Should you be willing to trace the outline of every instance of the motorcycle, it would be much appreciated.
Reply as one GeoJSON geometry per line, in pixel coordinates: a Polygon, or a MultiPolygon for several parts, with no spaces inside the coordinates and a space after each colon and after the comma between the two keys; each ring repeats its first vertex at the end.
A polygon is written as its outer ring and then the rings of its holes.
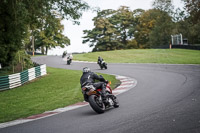
{"type": "Polygon", "coordinates": [[[63,53],[62,58],[63,58],[67,55],[63,53]]]}
{"type": "Polygon", "coordinates": [[[101,61],[100,63],[99,61],[99,65],[102,70],[104,68],[107,69],[107,63],[105,61],[101,61]]]}
{"type": "Polygon", "coordinates": [[[82,88],[82,92],[84,96],[85,101],[89,103],[91,107],[95,112],[99,114],[104,113],[105,110],[112,107],[117,108],[119,107],[119,103],[117,99],[117,97],[112,94],[112,90],[110,86],[111,82],[109,83],[105,83],[106,85],[106,99],[104,102],[102,99],[102,94],[101,90],[103,89],[94,89],[96,88],[92,85],[87,85],[82,88]]]}
{"type": "Polygon", "coordinates": [[[73,60],[69,57],[67,57],[67,65],[70,65],[72,61],[73,60]]]}

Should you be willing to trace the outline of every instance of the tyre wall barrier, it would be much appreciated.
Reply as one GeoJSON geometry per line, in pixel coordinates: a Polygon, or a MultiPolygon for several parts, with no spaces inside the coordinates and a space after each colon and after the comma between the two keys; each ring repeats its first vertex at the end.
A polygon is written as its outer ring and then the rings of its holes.
{"type": "Polygon", "coordinates": [[[11,89],[22,85],[29,81],[30,81],[36,78],[41,76],[46,75],[46,64],[38,66],[37,67],[31,68],[20,73],[18,73],[10,75],[4,76],[0,76],[0,91],[8,89],[11,89]]]}

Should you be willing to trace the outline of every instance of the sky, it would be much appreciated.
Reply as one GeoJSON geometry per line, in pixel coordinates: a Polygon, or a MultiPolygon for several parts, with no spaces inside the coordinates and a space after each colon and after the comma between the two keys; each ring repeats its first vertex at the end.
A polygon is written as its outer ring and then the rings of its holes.
{"type": "MultiPolygon", "coordinates": [[[[68,53],[79,52],[88,52],[92,51],[93,48],[89,47],[88,44],[82,44],[83,36],[84,36],[83,31],[84,30],[90,30],[94,27],[92,19],[96,16],[96,13],[91,11],[85,11],[87,12],[83,12],[83,14],[81,18],[79,19],[80,25],[74,25],[73,22],[72,22],[68,20],[63,20],[62,23],[64,26],[64,30],[63,34],[69,38],[71,42],[72,43],[68,46],[64,48],[57,47],[50,50],[49,49],[48,55],[62,55],[63,51],[67,50],[68,53]]],[[[126,6],[130,8],[130,10],[134,10],[140,8],[146,10],[147,10],[152,8],[152,4],[154,0],[83,0],[86,2],[92,7],[98,7],[102,10],[107,9],[112,9],[116,10],[121,6],[126,6]]],[[[183,6],[183,2],[180,0],[173,0],[173,4],[177,9],[177,7],[182,8],[183,6]]]]}

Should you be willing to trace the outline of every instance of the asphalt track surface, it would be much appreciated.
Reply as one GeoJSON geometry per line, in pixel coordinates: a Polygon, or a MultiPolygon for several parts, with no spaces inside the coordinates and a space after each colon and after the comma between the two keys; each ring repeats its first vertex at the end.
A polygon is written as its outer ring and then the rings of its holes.
{"type": "Polygon", "coordinates": [[[137,80],[137,86],[130,90],[117,96],[120,102],[120,107],[116,109],[111,109],[102,114],[96,114],[88,105],[77,109],[61,113],[53,116],[13,126],[0,129],[0,133],[200,133],[200,65],[184,65],[138,64],[108,64],[108,70],[100,70],[96,63],[82,63],[74,62],[70,65],[66,65],[62,58],[57,56],[45,56],[43,57],[37,57],[33,59],[39,63],[43,63],[52,67],[79,70],[86,66],[90,67],[92,71],[110,74],[115,74],[133,78],[137,80]]]}

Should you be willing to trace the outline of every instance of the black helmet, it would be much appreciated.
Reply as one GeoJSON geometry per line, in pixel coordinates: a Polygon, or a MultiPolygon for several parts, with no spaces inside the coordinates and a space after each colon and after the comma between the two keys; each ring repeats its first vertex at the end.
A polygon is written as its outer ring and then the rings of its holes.
{"type": "Polygon", "coordinates": [[[84,68],[83,69],[83,73],[86,72],[90,72],[91,71],[90,68],[86,67],[84,68]]]}

